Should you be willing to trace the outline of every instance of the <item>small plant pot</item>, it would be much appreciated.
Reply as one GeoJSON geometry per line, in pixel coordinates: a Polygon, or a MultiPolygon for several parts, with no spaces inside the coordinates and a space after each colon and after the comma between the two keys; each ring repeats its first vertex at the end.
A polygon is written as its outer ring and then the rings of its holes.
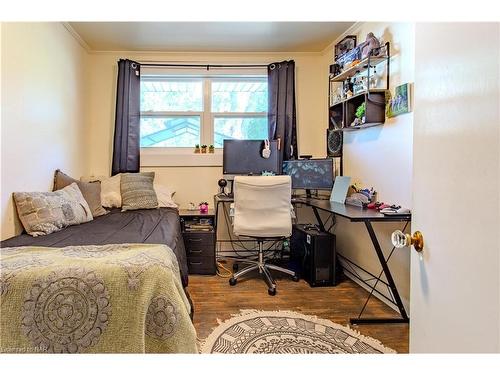
{"type": "Polygon", "coordinates": [[[195,148],[194,151],[194,153],[200,153],[200,148],[195,148]]]}
{"type": "Polygon", "coordinates": [[[209,148],[209,153],[212,153],[213,154],[215,150],[214,148],[209,148]]]}
{"type": "Polygon", "coordinates": [[[206,154],[207,153],[207,149],[206,148],[202,148],[201,150],[201,154],[202,153],[206,154]]]}

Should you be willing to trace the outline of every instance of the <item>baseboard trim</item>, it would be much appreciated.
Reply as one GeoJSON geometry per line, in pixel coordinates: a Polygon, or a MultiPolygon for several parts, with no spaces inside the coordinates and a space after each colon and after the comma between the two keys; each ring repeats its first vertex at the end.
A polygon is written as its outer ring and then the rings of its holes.
{"type": "MultiPolygon", "coordinates": [[[[373,293],[373,296],[394,310],[399,312],[397,305],[393,303],[388,301],[389,297],[385,294],[383,289],[385,285],[377,285],[373,293]]],[[[341,263],[344,268],[344,275],[349,279],[364,289],[368,292],[371,292],[371,288],[348,271],[346,273],[344,264],[341,260],[341,263]]],[[[350,265],[356,267],[356,271],[362,279],[367,279],[372,276],[354,263],[350,263],[350,265]]],[[[409,300],[405,298],[400,295],[401,299],[406,311],[409,311],[409,300]]]]}

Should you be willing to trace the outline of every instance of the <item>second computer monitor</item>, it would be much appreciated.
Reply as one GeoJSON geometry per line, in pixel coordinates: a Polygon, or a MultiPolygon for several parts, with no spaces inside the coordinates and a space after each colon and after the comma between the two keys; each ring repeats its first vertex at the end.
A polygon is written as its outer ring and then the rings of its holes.
{"type": "Polygon", "coordinates": [[[223,173],[227,179],[235,175],[260,175],[264,172],[270,172],[274,174],[281,174],[281,169],[279,152],[277,146],[277,141],[269,141],[271,153],[269,158],[263,158],[262,153],[265,144],[264,140],[229,140],[225,139],[223,147],[223,173]]]}
{"type": "Polygon", "coordinates": [[[321,190],[331,190],[333,186],[334,172],[332,159],[326,158],[328,159],[311,159],[291,160],[283,162],[283,174],[291,175],[292,185],[292,189],[321,190]]]}

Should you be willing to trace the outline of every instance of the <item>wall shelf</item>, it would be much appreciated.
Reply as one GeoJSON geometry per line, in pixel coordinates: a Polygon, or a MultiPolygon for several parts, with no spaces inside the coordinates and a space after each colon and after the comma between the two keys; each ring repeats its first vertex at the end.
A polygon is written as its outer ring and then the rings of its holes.
{"type": "Polygon", "coordinates": [[[366,58],[360,61],[359,63],[352,67],[347,69],[343,72],[336,76],[329,78],[333,82],[341,82],[358,74],[360,74],[368,70],[368,67],[373,68],[382,62],[385,62],[388,58],[387,56],[377,57],[366,58]],[[370,58],[370,63],[367,62],[370,58]]]}
{"type": "Polygon", "coordinates": [[[350,127],[342,128],[344,129],[339,129],[339,131],[354,131],[372,127],[376,126],[383,125],[383,123],[366,123],[364,124],[350,127]]]}
{"type": "Polygon", "coordinates": [[[368,56],[353,67],[348,68],[341,73],[333,77],[329,75],[329,100],[333,99],[332,95],[331,82],[341,83],[354,77],[366,73],[367,89],[348,98],[343,99],[329,105],[329,129],[335,131],[351,131],[363,129],[385,124],[386,95],[389,89],[390,65],[390,45],[388,42],[380,47],[380,56],[368,56]],[[370,78],[373,73],[375,67],[386,61],[386,88],[370,88],[370,78]],[[363,103],[366,105],[365,116],[365,123],[354,126],[351,126],[354,122],[356,118],[356,111],[363,103]]]}
{"type": "Polygon", "coordinates": [[[386,90],[378,90],[374,91],[370,90],[370,92],[364,92],[335,104],[329,108],[329,128],[335,131],[348,131],[357,130],[380,125],[383,125],[385,121],[386,90]],[[355,114],[358,107],[364,103],[366,104],[365,119],[365,123],[354,126],[350,126],[356,118],[355,114]]]}
{"type": "Polygon", "coordinates": [[[368,91],[363,91],[356,94],[350,97],[337,102],[331,105],[330,108],[332,108],[346,102],[355,98],[358,96],[367,94],[368,92],[371,93],[381,92],[384,93],[388,90],[385,89],[371,89],[368,91]]]}
{"type": "Polygon", "coordinates": [[[383,62],[389,62],[390,56],[390,45],[387,41],[380,49],[380,55],[376,56],[369,56],[363,59],[353,66],[344,70],[344,71],[339,74],[335,76],[330,76],[330,82],[342,82],[349,78],[353,77],[359,74],[366,72],[375,67],[379,64],[383,62]]]}

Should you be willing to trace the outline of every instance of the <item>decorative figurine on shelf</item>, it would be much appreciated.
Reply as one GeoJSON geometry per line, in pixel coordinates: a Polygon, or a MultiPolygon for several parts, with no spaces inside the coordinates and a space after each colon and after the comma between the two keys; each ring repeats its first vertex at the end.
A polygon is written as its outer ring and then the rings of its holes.
{"type": "Polygon", "coordinates": [[[379,77],[377,73],[376,69],[375,67],[373,73],[370,77],[369,84],[370,88],[377,88],[379,81],[379,77]]]}
{"type": "Polygon", "coordinates": [[[350,78],[347,78],[343,83],[343,99],[351,97],[353,92],[353,85],[350,78]]]}
{"type": "Polygon", "coordinates": [[[329,65],[330,74],[334,77],[340,74],[341,72],[340,65],[336,63],[329,65]]]}
{"type": "Polygon", "coordinates": [[[201,153],[207,153],[207,145],[202,145],[201,148],[201,153]]]}
{"type": "Polygon", "coordinates": [[[210,144],[212,145],[210,145],[208,150],[210,151],[208,152],[213,154],[215,150],[214,145],[210,144]]]}
{"type": "Polygon", "coordinates": [[[379,55],[380,51],[380,43],[378,39],[376,38],[372,32],[370,32],[367,36],[365,41],[361,46],[360,44],[361,50],[361,57],[362,59],[368,57],[371,53],[371,55],[375,56],[379,55]]]}
{"type": "Polygon", "coordinates": [[[188,209],[189,211],[193,211],[197,210],[197,209],[194,203],[193,202],[189,202],[187,210],[188,209]]]}
{"type": "Polygon", "coordinates": [[[342,96],[342,86],[340,85],[338,85],[337,89],[336,89],[334,98],[334,102],[337,103],[341,101],[343,97],[342,96]]]}
{"type": "Polygon", "coordinates": [[[208,202],[201,202],[199,205],[199,209],[200,213],[208,213],[208,206],[209,208],[208,202]]]}
{"type": "Polygon", "coordinates": [[[349,68],[353,67],[360,63],[360,60],[358,59],[353,60],[350,64],[349,62],[348,67],[349,68]]]}
{"type": "Polygon", "coordinates": [[[366,76],[364,76],[358,77],[360,76],[356,77],[353,86],[353,93],[354,95],[358,94],[367,90],[367,84],[368,80],[366,76]]]}
{"type": "Polygon", "coordinates": [[[196,144],[194,149],[194,153],[200,153],[200,145],[198,144],[196,144]]]}

